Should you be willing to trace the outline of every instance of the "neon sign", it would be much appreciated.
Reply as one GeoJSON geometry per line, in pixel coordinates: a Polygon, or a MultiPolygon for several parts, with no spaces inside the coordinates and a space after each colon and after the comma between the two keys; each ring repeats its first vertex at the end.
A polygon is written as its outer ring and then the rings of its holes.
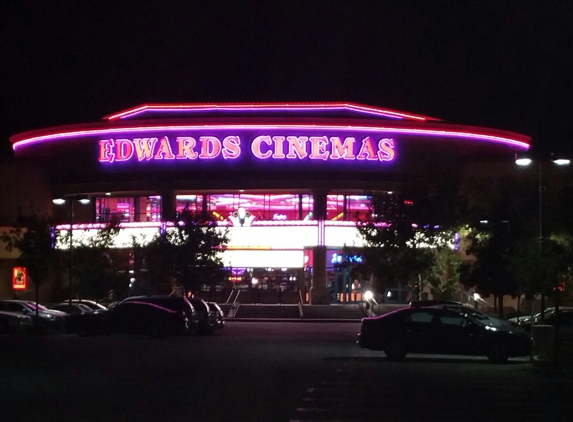
{"type": "Polygon", "coordinates": [[[207,160],[221,157],[226,160],[238,159],[244,152],[259,160],[350,160],[386,162],[395,159],[395,143],[392,138],[372,139],[369,135],[361,139],[350,136],[344,138],[336,136],[276,136],[264,135],[256,136],[250,143],[250,147],[244,148],[241,137],[237,135],[222,137],[209,136],[189,137],[161,137],[106,139],[99,140],[98,162],[108,163],[132,161],[201,160],[207,160]]]}

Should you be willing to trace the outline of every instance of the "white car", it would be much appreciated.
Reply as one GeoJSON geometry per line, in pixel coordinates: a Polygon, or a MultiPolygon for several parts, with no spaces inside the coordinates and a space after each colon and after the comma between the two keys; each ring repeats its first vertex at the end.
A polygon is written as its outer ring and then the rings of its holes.
{"type": "Polygon", "coordinates": [[[0,335],[11,334],[17,334],[24,333],[28,331],[32,325],[32,318],[29,316],[14,312],[0,311],[0,335]]]}

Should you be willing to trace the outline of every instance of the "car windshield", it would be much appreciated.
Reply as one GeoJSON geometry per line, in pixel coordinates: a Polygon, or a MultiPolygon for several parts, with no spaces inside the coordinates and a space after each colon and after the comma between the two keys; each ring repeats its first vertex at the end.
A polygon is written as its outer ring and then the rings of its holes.
{"type": "MultiPolygon", "coordinates": [[[[36,303],[32,302],[27,302],[23,304],[25,305],[24,306],[33,311],[36,311],[36,303]]],[[[37,304],[37,307],[39,311],[46,311],[47,309],[47,308],[40,304],[37,304]]]]}

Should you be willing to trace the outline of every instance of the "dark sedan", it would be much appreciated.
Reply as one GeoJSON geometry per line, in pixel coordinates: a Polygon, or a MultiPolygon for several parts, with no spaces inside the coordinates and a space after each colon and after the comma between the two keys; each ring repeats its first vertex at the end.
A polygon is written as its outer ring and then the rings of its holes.
{"type": "Polygon", "coordinates": [[[146,302],[130,301],[131,302],[120,303],[111,309],[107,310],[100,310],[78,315],[76,321],[78,335],[92,335],[118,333],[131,334],[145,334],[151,337],[162,337],[170,335],[182,335],[188,331],[188,321],[184,311],[174,311],[158,305],[146,302]]]}
{"type": "Polygon", "coordinates": [[[492,362],[501,363],[512,357],[529,355],[531,350],[531,338],[525,331],[518,329],[512,330],[493,327],[452,309],[433,307],[416,307],[414,308],[403,308],[380,316],[363,318],[362,322],[361,331],[358,336],[358,344],[363,348],[384,351],[387,357],[392,360],[402,360],[409,353],[468,355],[477,355],[486,356],[492,362]]]}

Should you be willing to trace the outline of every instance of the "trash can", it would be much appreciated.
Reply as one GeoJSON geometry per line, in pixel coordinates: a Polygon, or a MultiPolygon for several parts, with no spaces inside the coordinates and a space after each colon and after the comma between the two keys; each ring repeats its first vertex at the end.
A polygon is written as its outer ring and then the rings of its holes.
{"type": "Polygon", "coordinates": [[[535,364],[543,364],[552,363],[555,358],[555,342],[554,344],[555,328],[551,325],[532,325],[532,332],[533,347],[532,356],[532,362],[535,364]]]}

